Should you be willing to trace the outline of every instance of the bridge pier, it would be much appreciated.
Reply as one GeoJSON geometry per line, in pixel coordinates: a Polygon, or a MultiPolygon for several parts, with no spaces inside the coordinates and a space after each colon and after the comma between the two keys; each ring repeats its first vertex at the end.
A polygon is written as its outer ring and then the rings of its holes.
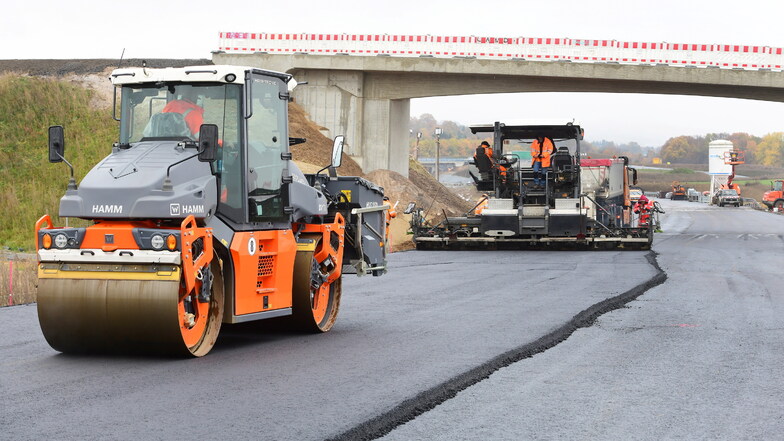
{"type": "Polygon", "coordinates": [[[359,71],[321,70],[292,70],[297,81],[308,83],[296,88],[293,93],[294,100],[305,109],[312,121],[328,130],[328,136],[333,137],[340,134],[346,135],[346,153],[352,156],[367,173],[377,169],[388,169],[408,176],[408,148],[410,108],[410,99],[367,98],[364,94],[366,73],[359,71]]]}

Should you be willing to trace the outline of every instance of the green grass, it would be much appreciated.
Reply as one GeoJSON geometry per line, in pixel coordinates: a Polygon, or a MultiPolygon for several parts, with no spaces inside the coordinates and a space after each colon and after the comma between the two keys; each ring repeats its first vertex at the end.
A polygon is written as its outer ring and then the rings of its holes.
{"type": "Polygon", "coordinates": [[[90,107],[92,92],[69,82],[5,74],[0,76],[0,131],[2,138],[0,146],[0,246],[31,251],[34,247],[34,223],[44,214],[50,214],[55,225],[64,224],[57,215],[60,197],[64,194],[69,174],[67,166],[63,164],[49,164],[48,159],[48,126],[53,125],[63,125],[65,129],[65,156],[75,167],[77,183],[101,159],[111,151],[111,143],[116,140],[118,129],[111,116],[111,109],[96,110],[90,107]]]}
{"type": "Polygon", "coordinates": [[[673,174],[691,174],[695,173],[695,171],[691,169],[687,168],[675,168],[669,171],[668,172],[668,173],[673,174]]]}
{"type": "Polygon", "coordinates": [[[736,179],[732,181],[740,185],[756,185],[769,186],[770,184],[770,180],[740,180],[736,179]]]}

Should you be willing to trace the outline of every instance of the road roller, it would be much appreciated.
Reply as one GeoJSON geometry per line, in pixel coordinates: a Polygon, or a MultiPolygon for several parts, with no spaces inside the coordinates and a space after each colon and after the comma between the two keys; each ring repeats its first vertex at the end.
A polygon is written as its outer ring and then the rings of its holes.
{"type": "Polygon", "coordinates": [[[342,136],[335,137],[331,163],[314,174],[304,174],[293,161],[290,146],[306,141],[288,135],[288,103],[296,83],[292,75],[250,67],[210,65],[159,69],[131,67],[114,70],[110,77],[116,91],[112,117],[119,123],[119,138],[106,157],[91,169],[78,184],[65,151],[65,129],[61,126],[49,127],[49,162],[64,162],[70,169],[70,178],[59,206],[59,217],[66,219],[66,227],[55,226],[49,214],[41,217],[35,225],[38,260],[38,315],[42,332],[53,349],[66,353],[137,353],[200,357],[214,347],[222,325],[277,318],[307,332],[324,333],[333,327],[340,307],[342,273],[379,276],[386,272],[384,190],[363,178],[338,176],[344,141],[342,136]],[[87,220],[68,227],[68,218],[87,220]]]}

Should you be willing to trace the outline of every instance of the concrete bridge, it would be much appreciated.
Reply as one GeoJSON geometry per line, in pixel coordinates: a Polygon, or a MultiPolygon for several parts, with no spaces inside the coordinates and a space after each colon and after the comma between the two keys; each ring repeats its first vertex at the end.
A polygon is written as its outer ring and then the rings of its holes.
{"type": "Polygon", "coordinates": [[[506,39],[438,42],[435,37],[426,36],[430,41],[378,41],[369,36],[336,35],[334,39],[322,40],[296,34],[272,34],[222,33],[220,49],[212,54],[215,64],[245,65],[292,73],[297,80],[309,83],[295,89],[294,98],[309,114],[312,120],[329,129],[332,135],[346,134],[348,151],[365,170],[390,169],[408,176],[410,98],[475,94],[526,92],[593,92],[666,94],[740,98],[784,102],[784,58],[781,48],[718,45],[688,45],[587,40],[552,39],[552,44],[506,39]]]}

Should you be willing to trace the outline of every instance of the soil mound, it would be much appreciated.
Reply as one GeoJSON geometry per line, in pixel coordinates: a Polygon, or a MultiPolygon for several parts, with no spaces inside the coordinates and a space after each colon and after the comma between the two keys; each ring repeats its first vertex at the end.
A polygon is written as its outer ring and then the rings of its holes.
{"type": "Polygon", "coordinates": [[[388,170],[376,170],[366,174],[365,178],[384,188],[385,195],[389,197],[393,207],[396,203],[397,216],[390,224],[391,248],[392,252],[410,249],[414,247],[411,237],[408,233],[409,229],[410,216],[402,213],[410,202],[416,202],[418,206],[424,209],[426,217],[438,221],[443,218],[444,211],[449,216],[462,215],[474,205],[462,199],[454,193],[436,181],[418,162],[410,161],[409,179],[396,172],[388,170]]]}
{"type": "MultiPolygon", "coordinates": [[[[324,166],[330,164],[333,140],[328,138],[321,132],[322,128],[309,120],[304,109],[295,103],[289,103],[289,133],[291,137],[306,138],[306,142],[291,147],[293,158],[297,163],[306,163],[318,166],[317,170],[305,172],[312,173],[324,166]]],[[[363,172],[359,165],[345,153],[343,153],[341,166],[337,170],[339,175],[346,176],[362,176],[363,172]]]]}

